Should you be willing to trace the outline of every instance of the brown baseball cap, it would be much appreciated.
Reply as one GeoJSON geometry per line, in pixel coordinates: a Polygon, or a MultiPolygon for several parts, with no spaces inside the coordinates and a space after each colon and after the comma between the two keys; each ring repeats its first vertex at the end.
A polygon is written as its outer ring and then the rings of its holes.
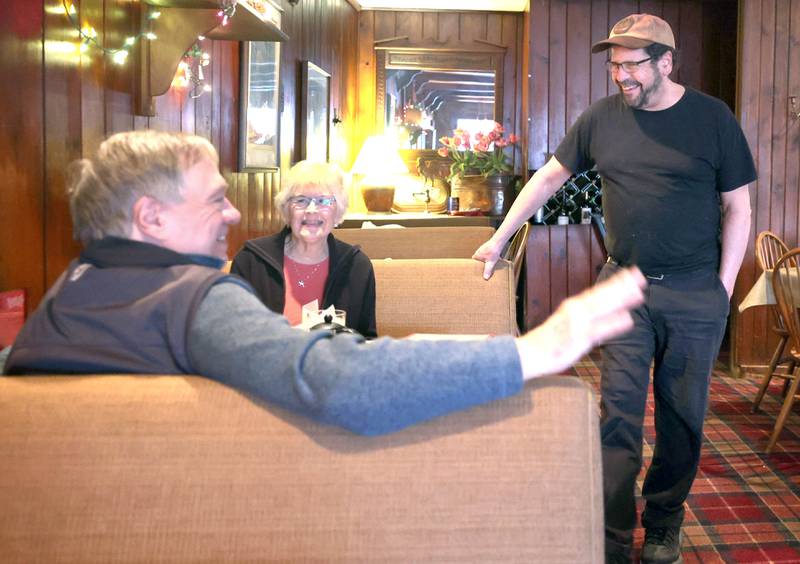
{"type": "Polygon", "coordinates": [[[653,43],[658,43],[675,49],[675,42],[673,33],[668,23],[659,17],[648,14],[633,14],[624,18],[615,24],[607,39],[595,43],[590,52],[597,53],[613,46],[620,46],[632,49],[644,48],[653,43]]]}

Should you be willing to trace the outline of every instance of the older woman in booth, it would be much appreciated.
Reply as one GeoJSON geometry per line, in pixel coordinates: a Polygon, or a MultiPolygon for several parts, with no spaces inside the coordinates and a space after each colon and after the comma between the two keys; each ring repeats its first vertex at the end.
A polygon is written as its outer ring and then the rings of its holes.
{"type": "Polygon", "coordinates": [[[233,260],[231,271],[250,282],[265,305],[273,311],[284,314],[292,325],[298,325],[302,319],[302,306],[316,299],[322,309],[332,306],[346,312],[346,325],[367,337],[376,337],[375,301],[376,297],[374,272],[369,258],[356,246],[352,246],[336,239],[331,233],[332,229],[341,222],[348,205],[342,170],[334,164],[301,161],[290,170],[276,199],[277,209],[285,226],[279,233],[247,241],[233,260]]]}

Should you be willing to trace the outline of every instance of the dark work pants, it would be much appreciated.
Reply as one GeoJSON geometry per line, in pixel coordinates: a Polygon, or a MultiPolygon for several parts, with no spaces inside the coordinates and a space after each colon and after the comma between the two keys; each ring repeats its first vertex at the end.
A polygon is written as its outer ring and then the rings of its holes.
{"type": "MultiPolygon", "coordinates": [[[[660,280],[649,278],[645,304],[634,311],[634,330],[602,346],[601,393],[601,432],[607,553],[629,552],[636,522],[635,483],[642,464],[642,433],[651,362],[653,366],[653,380],[656,440],[653,458],[645,479],[642,493],[646,503],[641,523],[645,527],[681,526],[684,514],[683,505],[696,474],[700,456],[703,422],[707,406],[710,376],[724,332],[729,306],[729,299],[716,271],[709,270],[665,276],[660,280]]],[[[609,277],[621,267],[609,262],[604,266],[598,281],[609,277]]]]}

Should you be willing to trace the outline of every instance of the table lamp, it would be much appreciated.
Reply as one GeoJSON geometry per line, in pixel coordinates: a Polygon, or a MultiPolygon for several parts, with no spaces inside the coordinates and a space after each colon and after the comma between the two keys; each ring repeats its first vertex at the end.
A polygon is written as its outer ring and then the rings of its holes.
{"type": "Polygon", "coordinates": [[[368,211],[378,213],[390,213],[393,204],[395,188],[395,175],[408,173],[408,169],[402,160],[392,139],[382,135],[369,136],[364,143],[351,170],[354,177],[360,177],[360,187],[363,198],[368,211]]]}

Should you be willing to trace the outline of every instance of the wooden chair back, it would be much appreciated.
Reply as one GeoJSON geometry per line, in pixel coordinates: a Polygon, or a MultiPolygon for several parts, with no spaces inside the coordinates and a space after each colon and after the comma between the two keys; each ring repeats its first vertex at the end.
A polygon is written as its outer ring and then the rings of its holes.
{"type": "Polygon", "coordinates": [[[508,245],[503,255],[505,259],[512,263],[514,272],[514,278],[518,283],[521,272],[530,230],[530,223],[525,222],[517,231],[508,245]]]}
{"type": "MultiPolygon", "coordinates": [[[[762,271],[766,271],[773,270],[776,264],[781,257],[789,251],[788,247],[779,236],[770,231],[766,230],[758,234],[755,249],[757,261],[762,271]]],[[[785,322],[778,307],[770,308],[775,325],[774,330],[780,335],[784,334],[786,330],[785,322]]]]}
{"type": "Polygon", "coordinates": [[[800,354],[800,258],[800,248],[789,251],[783,255],[773,267],[772,284],[778,310],[789,336],[790,348],[794,350],[796,354],[800,354]]]}
{"type": "Polygon", "coordinates": [[[757,235],[755,248],[756,256],[759,265],[762,271],[772,270],[780,257],[789,251],[788,246],[781,240],[779,236],[770,231],[763,231],[757,235]]]}

